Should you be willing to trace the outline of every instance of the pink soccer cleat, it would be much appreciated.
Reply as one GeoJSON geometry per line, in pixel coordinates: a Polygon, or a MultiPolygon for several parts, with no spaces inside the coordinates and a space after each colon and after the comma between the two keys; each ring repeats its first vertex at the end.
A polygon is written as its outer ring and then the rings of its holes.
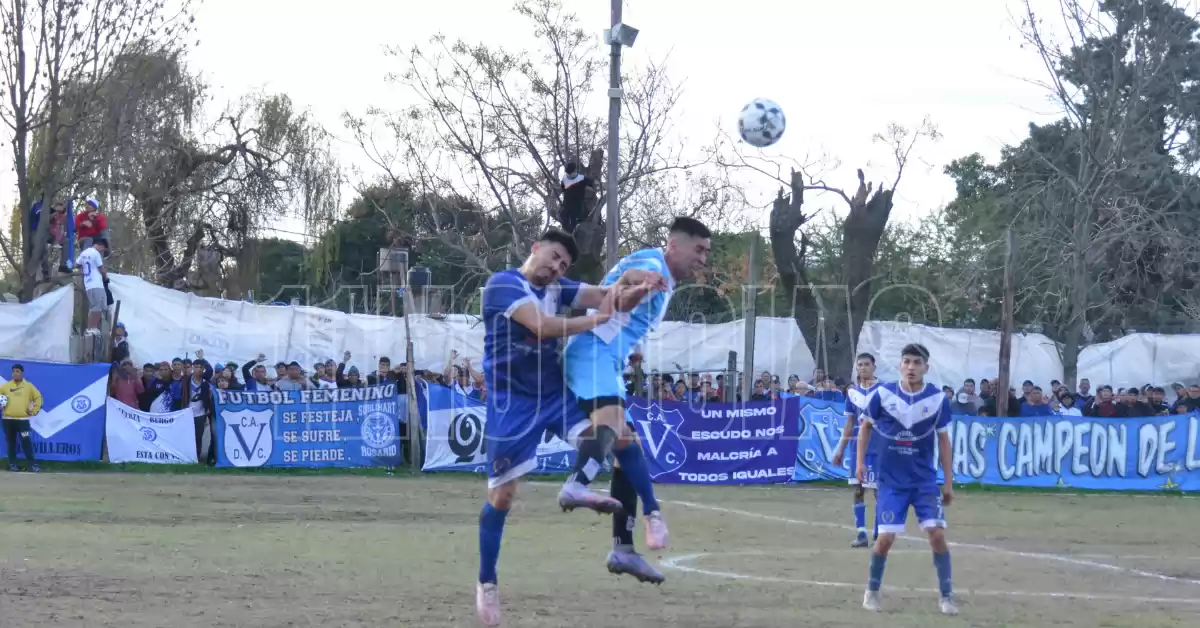
{"type": "Polygon", "coordinates": [[[501,622],[500,602],[497,583],[477,583],[476,599],[477,615],[482,625],[489,628],[500,626],[501,622]]]}
{"type": "Polygon", "coordinates": [[[586,508],[604,514],[612,514],[622,511],[622,506],[618,500],[599,494],[583,485],[576,482],[569,482],[564,484],[558,496],[558,503],[564,511],[571,511],[577,508],[586,508]]]}
{"type": "Polygon", "coordinates": [[[666,548],[668,544],[669,535],[666,523],[660,511],[655,511],[643,517],[644,525],[646,547],[652,550],[660,550],[666,548]]]}

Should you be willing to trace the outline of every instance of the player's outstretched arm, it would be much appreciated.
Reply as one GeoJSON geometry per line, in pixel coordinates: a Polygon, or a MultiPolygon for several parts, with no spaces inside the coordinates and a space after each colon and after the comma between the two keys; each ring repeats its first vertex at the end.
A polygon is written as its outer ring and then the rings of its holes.
{"type": "Polygon", "coordinates": [[[520,306],[511,314],[511,319],[527,329],[540,339],[560,338],[579,334],[594,329],[608,321],[611,317],[611,312],[602,312],[592,315],[568,318],[557,317],[544,314],[535,303],[530,302],[520,306]]]}
{"type": "MultiPolygon", "coordinates": [[[[853,436],[855,425],[857,421],[856,415],[852,413],[847,413],[845,423],[833,457],[833,462],[835,466],[841,466],[846,448],[850,440],[853,436]]],[[[857,451],[852,453],[857,456],[857,451]]]]}

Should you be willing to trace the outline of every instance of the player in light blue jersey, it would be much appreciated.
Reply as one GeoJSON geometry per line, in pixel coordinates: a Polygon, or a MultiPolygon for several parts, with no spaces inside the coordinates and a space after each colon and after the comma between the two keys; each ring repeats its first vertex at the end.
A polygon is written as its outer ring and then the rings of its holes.
{"type": "MultiPolygon", "coordinates": [[[[560,493],[559,502],[565,509],[592,499],[587,485],[593,480],[610,451],[616,459],[610,493],[623,504],[622,512],[614,515],[614,549],[631,544],[638,498],[642,500],[646,545],[652,549],[664,549],[668,542],[668,531],[656,498],[644,455],[632,428],[626,424],[624,372],[626,362],[634,347],[663,320],[676,282],[691,279],[706,266],[711,246],[709,229],[698,220],[682,217],[671,223],[665,248],[638,251],[620,260],[604,280],[605,285],[611,284],[627,273],[640,271],[663,278],[665,290],[656,291],[641,300],[627,314],[617,313],[606,323],[571,339],[565,351],[564,370],[569,388],[584,406],[592,421],[591,439],[581,443],[575,468],[560,493]]],[[[616,309],[623,310],[628,304],[619,302],[616,309]]]]}
{"type": "Polygon", "coordinates": [[[880,611],[879,593],[888,554],[896,535],[904,531],[909,507],[913,509],[921,527],[928,534],[940,591],[939,608],[942,614],[956,615],[958,610],[952,598],[951,559],[945,535],[946,520],[944,510],[953,500],[952,477],[952,446],[949,434],[951,419],[950,400],[938,387],[923,381],[929,366],[929,350],[920,344],[908,344],[901,351],[900,382],[881,385],[864,413],[857,450],[857,472],[860,482],[865,479],[867,457],[871,440],[881,440],[876,468],[878,485],[877,502],[880,534],[871,555],[867,589],[862,606],[869,611],[880,611]],[[939,489],[934,457],[935,445],[946,480],[939,489]]]}
{"type": "MultiPolygon", "coordinates": [[[[876,363],[873,354],[863,353],[856,357],[856,381],[848,391],[844,414],[846,419],[842,434],[832,460],[834,465],[842,466],[847,447],[851,447],[851,465],[849,483],[855,487],[854,493],[853,510],[857,533],[852,548],[867,547],[865,489],[876,489],[876,471],[877,445],[882,439],[875,439],[876,446],[869,450],[866,459],[866,469],[863,482],[858,479],[856,462],[857,434],[861,421],[860,417],[876,394],[879,383],[875,376],[876,363]]],[[[878,516],[876,516],[873,538],[878,539],[878,516]]],[[[876,515],[878,515],[878,499],[876,494],[876,515]]]]}
{"type": "MultiPolygon", "coordinates": [[[[486,404],[485,438],[489,476],[487,501],[481,511],[479,528],[480,570],[476,590],[477,613],[484,626],[498,626],[501,619],[496,569],[505,522],[513,501],[519,478],[537,467],[536,449],[547,431],[570,442],[591,425],[587,415],[566,388],[558,352],[558,339],[590,330],[609,321],[616,296],[626,300],[640,299],[651,291],[651,284],[633,285],[628,277],[604,287],[589,286],[561,277],[579,253],[573,238],[565,232],[550,230],[540,238],[522,267],[493,274],[483,292],[483,316],[486,327],[483,365],[489,392],[486,404]],[[555,315],[561,306],[595,308],[601,311],[583,317],[561,318],[555,315]]],[[[619,500],[598,496],[583,506],[602,512],[620,511],[619,500]]],[[[627,573],[653,576],[657,572],[637,556],[626,557],[627,573]]]]}

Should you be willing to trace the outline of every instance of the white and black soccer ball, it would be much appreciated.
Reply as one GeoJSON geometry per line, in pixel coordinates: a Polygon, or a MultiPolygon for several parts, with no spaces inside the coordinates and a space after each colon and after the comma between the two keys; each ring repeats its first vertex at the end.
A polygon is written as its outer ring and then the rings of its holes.
{"type": "Polygon", "coordinates": [[[8,404],[8,400],[7,396],[0,394],[0,410],[4,409],[7,405],[8,404]]]}
{"type": "Polygon", "coordinates": [[[738,118],[738,128],[741,138],[749,144],[759,148],[763,148],[775,144],[782,136],[786,128],[786,119],[781,107],[773,101],[757,97],[743,108],[738,118]]]}

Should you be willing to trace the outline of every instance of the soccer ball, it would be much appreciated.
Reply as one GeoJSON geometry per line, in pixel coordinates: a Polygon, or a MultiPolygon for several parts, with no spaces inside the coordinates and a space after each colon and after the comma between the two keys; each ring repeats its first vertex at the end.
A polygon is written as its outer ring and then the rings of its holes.
{"type": "Polygon", "coordinates": [[[742,139],[753,146],[763,148],[772,145],[778,141],[786,129],[786,121],[784,113],[778,104],[768,99],[757,98],[745,106],[740,113],[738,121],[738,129],[742,139]]]}
{"type": "Polygon", "coordinates": [[[7,396],[3,395],[0,395],[0,410],[4,409],[7,405],[8,404],[8,400],[7,396]]]}

